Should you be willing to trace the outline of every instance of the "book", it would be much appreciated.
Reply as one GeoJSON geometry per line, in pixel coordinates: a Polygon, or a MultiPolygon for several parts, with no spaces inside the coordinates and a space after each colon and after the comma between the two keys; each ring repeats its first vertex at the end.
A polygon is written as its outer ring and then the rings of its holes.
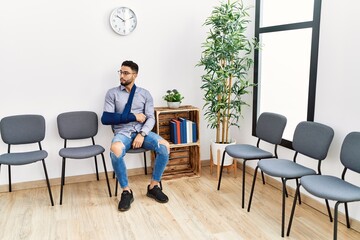
{"type": "Polygon", "coordinates": [[[175,122],[176,124],[176,128],[177,144],[183,143],[181,141],[182,137],[181,134],[182,136],[181,132],[180,121],[177,119],[172,119],[171,121],[175,122]]]}
{"type": "Polygon", "coordinates": [[[171,120],[169,123],[170,129],[170,139],[172,143],[177,144],[178,144],[177,131],[177,129],[176,122],[171,120]]]}
{"type": "Polygon", "coordinates": [[[196,122],[192,122],[192,134],[193,142],[197,142],[197,129],[196,122]]]}
{"type": "Polygon", "coordinates": [[[180,117],[178,118],[180,122],[181,138],[181,143],[187,143],[187,130],[186,121],[188,121],[184,118],[180,117]]]}
{"type": "Polygon", "coordinates": [[[193,143],[193,135],[192,137],[193,133],[192,134],[193,130],[192,124],[194,123],[190,120],[187,120],[186,122],[187,138],[187,143],[193,143]]]}

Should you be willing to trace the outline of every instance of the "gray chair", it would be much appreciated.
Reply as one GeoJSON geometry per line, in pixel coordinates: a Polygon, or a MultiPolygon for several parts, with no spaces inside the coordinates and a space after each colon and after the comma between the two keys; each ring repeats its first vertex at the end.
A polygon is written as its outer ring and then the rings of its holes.
{"type": "MultiPolygon", "coordinates": [[[[333,239],[337,239],[338,207],[340,203],[344,203],[345,209],[347,227],[350,228],[348,209],[347,203],[351,202],[360,201],[360,187],[354,185],[346,181],[345,180],[345,175],[348,169],[358,173],[360,173],[360,132],[350,132],[345,138],[342,145],[340,156],[340,160],[344,167],[341,178],[327,175],[314,175],[301,177],[299,186],[298,185],[294,199],[287,232],[287,236],[289,236],[290,232],[295,209],[297,198],[299,194],[300,185],[311,194],[319,198],[325,199],[325,201],[331,200],[336,201],[334,212],[334,220],[333,239]]],[[[327,202],[327,208],[330,220],[332,223],[332,218],[330,209],[327,202]]]]}
{"type": "MultiPolygon", "coordinates": [[[[298,124],[295,130],[292,145],[295,152],[293,160],[283,159],[270,159],[259,161],[255,169],[248,207],[248,212],[250,211],[253,193],[256,181],[257,171],[259,169],[266,174],[273,177],[277,177],[281,178],[282,184],[282,217],[281,236],[284,237],[285,206],[286,194],[286,180],[295,179],[297,186],[300,178],[307,175],[321,174],[321,163],[326,157],[334,135],[334,132],[332,128],[323,124],[314,122],[307,122],[305,121],[298,124]],[[318,160],[318,173],[311,168],[307,167],[295,162],[299,153],[309,157],[309,159],[318,160]]],[[[299,201],[301,203],[300,198],[299,201]]]]}
{"type": "MultiPolygon", "coordinates": [[[[281,143],[282,137],[287,121],[286,117],[276,113],[264,112],[259,116],[256,127],[256,135],[258,138],[256,146],[252,145],[244,144],[239,144],[231,145],[226,147],[223,153],[221,165],[220,173],[217,190],[221,189],[220,188],[221,181],[225,156],[226,153],[233,158],[238,159],[243,159],[242,186],[242,208],[244,208],[245,194],[245,178],[246,162],[250,160],[259,160],[269,158],[277,158],[277,146],[281,143]],[[270,143],[274,145],[274,153],[269,152],[264,150],[259,147],[260,141],[264,141],[270,143]]],[[[263,176],[263,184],[265,182],[263,176]]]]}
{"type": "Polygon", "coordinates": [[[50,184],[45,163],[45,159],[48,155],[47,151],[42,149],[41,142],[45,137],[45,120],[43,116],[39,115],[17,115],[15,116],[11,116],[5,117],[1,120],[0,124],[1,136],[3,141],[8,145],[8,149],[7,153],[0,155],[0,168],[2,164],[8,165],[9,188],[9,192],[12,192],[11,183],[11,166],[16,166],[34,163],[38,161],[42,161],[44,171],[49,194],[52,207],[54,204],[50,184]],[[11,152],[11,145],[27,145],[32,144],[37,144],[39,149],[32,151],[11,152]]]}
{"type": "Polygon", "coordinates": [[[101,155],[108,188],[109,193],[110,197],[112,196],[106,167],[105,159],[103,154],[105,150],[102,146],[95,144],[94,138],[98,132],[98,117],[95,112],[87,111],[76,111],[72,112],[68,112],[58,115],[57,119],[58,131],[61,138],[64,139],[64,148],[60,149],[59,154],[62,158],[61,188],[60,193],[60,205],[62,205],[63,189],[65,182],[65,167],[67,158],[74,159],[86,159],[94,157],[96,172],[97,180],[99,180],[98,168],[97,163],[97,155],[101,155]],[[76,147],[67,147],[68,140],[80,140],[82,139],[91,139],[91,145],[80,146],[76,147]]]}

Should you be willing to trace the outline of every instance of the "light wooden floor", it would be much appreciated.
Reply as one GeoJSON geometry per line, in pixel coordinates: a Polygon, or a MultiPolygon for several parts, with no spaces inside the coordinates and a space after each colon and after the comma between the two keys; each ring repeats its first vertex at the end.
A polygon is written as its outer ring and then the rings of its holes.
{"type": "MultiPolygon", "coordinates": [[[[46,187],[30,190],[24,190],[0,194],[0,239],[32,239],[36,240],[65,239],[82,239],[86,240],[97,239],[233,239],[280,239],[281,203],[281,192],[268,184],[263,186],[259,181],[256,187],[251,212],[241,209],[241,170],[238,171],[238,177],[234,179],[233,174],[224,174],[221,190],[216,191],[217,183],[215,175],[209,176],[209,167],[204,167],[200,178],[163,181],[164,192],[169,196],[170,201],[165,204],[158,203],[146,196],[146,188],[149,176],[140,175],[130,177],[130,181],[134,194],[135,200],[128,212],[117,212],[118,198],[108,196],[105,180],[74,184],[66,184],[64,191],[63,206],[58,205],[59,197],[59,186],[52,187],[56,205],[51,208],[46,187]]],[[[332,224],[325,215],[302,203],[297,209],[290,237],[284,239],[332,239],[332,224]]],[[[360,233],[339,224],[339,239],[360,239],[360,233]]],[[[291,209],[292,198],[287,200],[287,220],[291,209]]],[[[247,175],[247,190],[250,190],[251,176],[247,175]]],[[[248,191],[245,199],[247,205],[248,191]]],[[[111,184],[114,188],[114,179],[111,184]]]]}

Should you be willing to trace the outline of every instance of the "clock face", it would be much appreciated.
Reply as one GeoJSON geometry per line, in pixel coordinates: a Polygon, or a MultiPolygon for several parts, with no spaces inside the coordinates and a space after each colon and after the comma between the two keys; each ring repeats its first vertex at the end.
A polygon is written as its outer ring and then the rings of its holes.
{"type": "Polygon", "coordinates": [[[127,35],[131,33],[136,27],[137,23],[137,19],[135,13],[130,9],[126,7],[119,7],[115,9],[111,12],[110,19],[110,24],[113,30],[117,33],[121,35],[127,35]]]}

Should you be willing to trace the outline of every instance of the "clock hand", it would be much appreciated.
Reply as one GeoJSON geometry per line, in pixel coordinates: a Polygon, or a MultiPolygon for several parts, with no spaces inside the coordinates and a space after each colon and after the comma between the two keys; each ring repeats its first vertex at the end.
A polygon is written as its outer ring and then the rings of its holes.
{"type": "Polygon", "coordinates": [[[117,14],[116,17],[117,17],[123,21],[124,23],[125,21],[125,20],[119,16],[117,14]]]}
{"type": "Polygon", "coordinates": [[[135,17],[133,16],[125,20],[126,21],[131,19],[135,17]]]}

